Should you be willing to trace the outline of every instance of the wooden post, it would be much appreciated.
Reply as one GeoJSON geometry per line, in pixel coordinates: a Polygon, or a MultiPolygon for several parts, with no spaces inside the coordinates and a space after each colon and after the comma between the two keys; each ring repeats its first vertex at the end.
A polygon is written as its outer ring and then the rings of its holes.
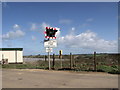
{"type": "Polygon", "coordinates": [[[74,54],[73,57],[73,68],[75,68],[75,63],[74,54]]]}
{"type": "Polygon", "coordinates": [[[47,56],[45,54],[45,63],[47,60],[47,56]]]}
{"type": "Polygon", "coordinates": [[[96,52],[94,52],[94,71],[96,71],[96,52]]]}
{"type": "Polygon", "coordinates": [[[62,68],[62,50],[59,51],[59,57],[61,65],[60,63],[61,66],[61,70],[62,68]]]}
{"type": "Polygon", "coordinates": [[[55,69],[55,54],[53,54],[53,69],[55,69]]]}
{"type": "Polygon", "coordinates": [[[72,69],[72,53],[70,53],[70,69],[72,69]]]}
{"type": "Polygon", "coordinates": [[[62,69],[62,55],[60,55],[60,61],[61,65],[60,63],[62,69]]]}

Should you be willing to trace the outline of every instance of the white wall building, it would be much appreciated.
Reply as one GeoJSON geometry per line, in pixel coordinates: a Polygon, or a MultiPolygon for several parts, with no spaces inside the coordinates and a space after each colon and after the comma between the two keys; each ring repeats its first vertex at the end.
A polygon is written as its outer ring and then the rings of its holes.
{"type": "Polygon", "coordinates": [[[0,62],[2,62],[2,60],[7,60],[7,63],[10,63],[8,64],[13,63],[23,63],[23,48],[0,48],[0,62]]]}

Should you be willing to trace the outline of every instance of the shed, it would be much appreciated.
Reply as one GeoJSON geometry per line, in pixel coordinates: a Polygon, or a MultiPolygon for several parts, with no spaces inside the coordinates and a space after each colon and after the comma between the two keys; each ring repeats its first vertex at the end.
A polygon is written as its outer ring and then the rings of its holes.
{"type": "Polygon", "coordinates": [[[0,48],[0,62],[4,64],[4,63],[8,64],[17,63],[23,63],[23,48],[0,48]]]}

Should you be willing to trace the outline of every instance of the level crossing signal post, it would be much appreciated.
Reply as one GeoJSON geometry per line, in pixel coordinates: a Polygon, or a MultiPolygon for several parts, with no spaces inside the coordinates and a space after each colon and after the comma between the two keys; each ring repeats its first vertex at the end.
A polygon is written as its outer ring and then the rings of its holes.
{"type": "Polygon", "coordinates": [[[60,30],[59,28],[47,27],[46,28],[44,33],[45,35],[44,46],[46,49],[46,51],[48,54],[49,67],[49,71],[51,69],[50,64],[50,52],[53,52],[53,48],[56,47],[57,47],[56,33],[60,30]]]}

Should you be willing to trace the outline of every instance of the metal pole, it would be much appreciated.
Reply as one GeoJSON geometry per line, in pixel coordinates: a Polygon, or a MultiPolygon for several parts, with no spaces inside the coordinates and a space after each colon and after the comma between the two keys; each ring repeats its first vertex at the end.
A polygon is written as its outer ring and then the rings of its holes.
{"type": "Polygon", "coordinates": [[[53,69],[55,69],[55,54],[53,54],[53,69]]]}
{"type": "Polygon", "coordinates": [[[48,52],[48,56],[49,66],[49,71],[51,69],[50,66],[50,52],[48,52]]]}

